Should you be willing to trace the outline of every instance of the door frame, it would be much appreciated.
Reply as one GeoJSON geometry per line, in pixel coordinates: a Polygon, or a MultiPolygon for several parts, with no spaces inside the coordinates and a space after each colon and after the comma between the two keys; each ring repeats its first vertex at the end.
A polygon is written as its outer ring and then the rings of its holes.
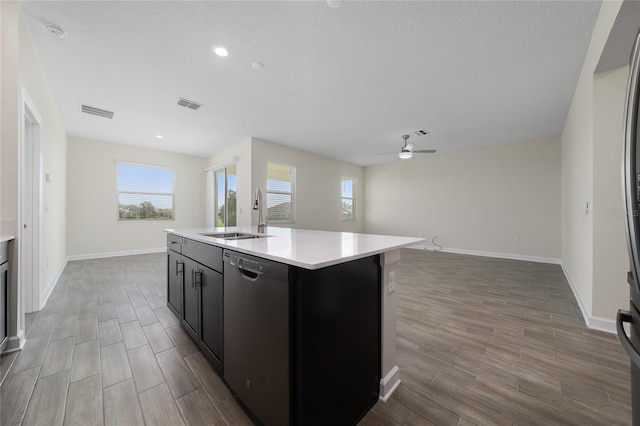
{"type": "Polygon", "coordinates": [[[41,239],[43,196],[43,187],[42,124],[42,119],[26,90],[22,88],[21,94],[19,147],[19,219],[18,223],[19,245],[18,297],[22,299],[18,304],[22,321],[24,313],[40,310],[40,294],[41,251],[42,247],[41,239]],[[27,196],[26,185],[32,184],[31,196],[27,196]],[[30,263],[25,261],[28,258],[32,259],[30,263]],[[31,173],[28,180],[26,173],[31,173]]]}

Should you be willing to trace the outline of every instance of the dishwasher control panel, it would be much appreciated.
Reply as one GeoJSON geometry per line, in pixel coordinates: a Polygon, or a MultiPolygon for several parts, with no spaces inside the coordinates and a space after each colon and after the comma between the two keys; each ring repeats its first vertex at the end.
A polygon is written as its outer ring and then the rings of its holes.
{"type": "Polygon", "coordinates": [[[247,256],[243,256],[229,251],[225,251],[224,256],[224,262],[228,262],[230,266],[257,274],[261,275],[265,274],[268,275],[270,270],[270,266],[268,262],[257,260],[254,258],[250,258],[247,256]]]}

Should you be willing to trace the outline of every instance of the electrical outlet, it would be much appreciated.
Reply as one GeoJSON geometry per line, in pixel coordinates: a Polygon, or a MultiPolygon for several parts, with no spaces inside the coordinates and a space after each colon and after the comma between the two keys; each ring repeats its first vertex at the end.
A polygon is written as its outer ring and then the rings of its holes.
{"type": "Polygon", "coordinates": [[[392,294],[395,290],[396,286],[395,273],[395,271],[390,271],[388,275],[388,294],[392,294]]]}
{"type": "Polygon", "coordinates": [[[520,240],[519,237],[515,237],[513,240],[513,244],[515,245],[519,245],[520,244],[520,240]]]}

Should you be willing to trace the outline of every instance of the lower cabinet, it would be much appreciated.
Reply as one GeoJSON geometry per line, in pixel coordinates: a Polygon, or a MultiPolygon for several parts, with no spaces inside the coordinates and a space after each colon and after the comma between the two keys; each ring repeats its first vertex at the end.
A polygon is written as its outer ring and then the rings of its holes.
{"type": "Polygon", "coordinates": [[[168,261],[167,278],[167,305],[177,318],[182,318],[182,296],[183,286],[184,264],[182,255],[172,250],[167,250],[168,261]]]}
{"type": "Polygon", "coordinates": [[[203,352],[216,367],[222,375],[223,367],[222,361],[223,357],[223,278],[222,274],[209,268],[200,265],[198,273],[200,275],[201,285],[199,286],[200,294],[200,339],[199,343],[203,352]]]}
{"type": "Polygon", "coordinates": [[[8,246],[9,242],[5,241],[5,242],[0,243],[0,354],[4,351],[8,341],[8,305],[9,271],[8,246]]]}
{"type": "MultiPolygon", "coordinates": [[[[181,281],[182,307],[181,322],[184,329],[198,345],[215,369],[222,375],[223,371],[223,280],[222,273],[182,255],[182,272],[183,280],[181,281]]],[[[170,258],[169,270],[176,262],[170,258]]]]}
{"type": "Polygon", "coordinates": [[[200,302],[198,284],[196,284],[196,276],[198,264],[190,259],[184,258],[184,265],[183,296],[183,303],[182,324],[187,332],[191,336],[193,340],[198,341],[198,335],[200,330],[199,323],[199,310],[200,302]]]}
{"type": "Polygon", "coordinates": [[[181,245],[173,244],[168,251],[168,305],[174,313],[178,312],[182,327],[191,337],[216,371],[258,424],[283,426],[292,425],[316,426],[356,424],[378,400],[381,372],[382,325],[381,320],[382,279],[379,255],[313,270],[309,270],[236,253],[237,261],[223,263],[223,249],[183,237],[181,245]]]}

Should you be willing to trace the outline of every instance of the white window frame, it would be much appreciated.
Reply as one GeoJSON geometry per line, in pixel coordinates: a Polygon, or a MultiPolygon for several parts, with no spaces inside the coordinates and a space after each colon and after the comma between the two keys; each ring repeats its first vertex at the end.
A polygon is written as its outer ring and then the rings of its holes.
{"type": "Polygon", "coordinates": [[[342,176],[341,180],[340,193],[341,197],[340,198],[340,205],[341,211],[340,215],[342,221],[356,221],[357,219],[356,212],[357,214],[356,201],[356,178],[352,176],[342,176]],[[351,200],[352,210],[351,217],[345,218],[342,213],[342,207],[344,199],[351,200]],[[352,189],[352,197],[347,197],[343,196],[342,188],[345,181],[351,181],[352,189]]]}
{"type": "Polygon", "coordinates": [[[295,223],[296,219],[296,167],[288,164],[279,163],[268,161],[267,166],[267,202],[269,198],[269,194],[286,195],[291,195],[291,213],[289,219],[274,219],[269,217],[269,210],[267,205],[266,217],[267,223],[277,223],[281,224],[290,223],[295,223]],[[278,166],[282,166],[290,168],[291,172],[291,192],[285,191],[269,190],[268,185],[269,176],[268,173],[269,168],[269,164],[273,164],[278,166]]]}
{"type": "Polygon", "coordinates": [[[123,161],[116,161],[116,221],[122,223],[135,223],[148,222],[171,221],[175,221],[176,216],[175,205],[175,169],[171,167],[123,161]],[[171,193],[150,192],[138,191],[120,191],[118,187],[118,174],[120,165],[124,165],[159,169],[171,171],[172,177],[172,189],[171,193]],[[142,219],[120,219],[120,194],[136,194],[159,195],[170,195],[172,200],[171,206],[172,214],[172,218],[162,218],[152,219],[148,218],[142,219]]]}

